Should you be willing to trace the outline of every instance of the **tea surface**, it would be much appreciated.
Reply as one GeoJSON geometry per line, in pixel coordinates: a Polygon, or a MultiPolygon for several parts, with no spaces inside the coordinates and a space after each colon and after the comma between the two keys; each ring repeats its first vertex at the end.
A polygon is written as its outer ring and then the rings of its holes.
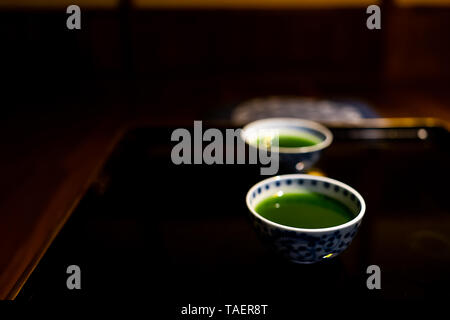
{"type": "MultiPolygon", "coordinates": [[[[278,139],[278,146],[284,148],[295,148],[311,146],[318,144],[321,141],[315,137],[311,135],[307,134],[280,134],[276,136],[278,139]]],[[[265,137],[257,139],[257,144],[262,143],[267,147],[269,147],[272,145],[275,137],[265,137]]]]}
{"type": "Polygon", "coordinates": [[[346,223],[355,217],[347,206],[332,198],[318,193],[305,191],[301,193],[288,193],[280,195],[275,195],[263,200],[256,206],[255,211],[267,219],[276,223],[292,227],[305,228],[311,229],[331,227],[346,223]]]}

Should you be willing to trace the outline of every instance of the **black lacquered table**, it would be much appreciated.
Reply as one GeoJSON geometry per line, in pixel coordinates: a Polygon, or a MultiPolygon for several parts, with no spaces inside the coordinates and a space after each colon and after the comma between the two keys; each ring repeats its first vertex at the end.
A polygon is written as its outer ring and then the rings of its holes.
{"type": "Polygon", "coordinates": [[[247,215],[245,196],[250,186],[263,179],[257,165],[173,165],[170,155],[174,143],[169,140],[174,128],[143,127],[131,130],[123,138],[105,165],[101,174],[86,194],[20,293],[18,301],[115,299],[142,302],[153,308],[164,308],[166,318],[176,318],[183,306],[192,305],[222,307],[226,304],[267,304],[269,314],[293,311],[299,303],[337,301],[430,301],[447,297],[446,289],[450,284],[450,215],[448,193],[450,184],[448,167],[450,163],[449,132],[440,127],[331,128],[335,138],[331,147],[325,151],[313,171],[341,181],[355,188],[365,198],[367,210],[360,229],[350,247],[339,256],[313,265],[297,265],[284,261],[263,246],[253,229],[247,215]],[[66,267],[72,264],[79,265],[82,271],[82,290],[68,290],[66,286],[66,267]],[[381,290],[367,289],[367,267],[375,264],[381,269],[381,290]]]}

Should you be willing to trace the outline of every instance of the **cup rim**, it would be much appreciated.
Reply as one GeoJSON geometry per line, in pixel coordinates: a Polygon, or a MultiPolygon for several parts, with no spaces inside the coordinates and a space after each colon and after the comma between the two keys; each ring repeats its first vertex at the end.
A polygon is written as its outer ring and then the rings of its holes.
{"type": "MultiPolygon", "coordinates": [[[[333,136],[330,130],[324,126],[317,122],[309,120],[297,118],[281,117],[274,118],[267,118],[253,121],[249,123],[243,127],[241,133],[241,137],[245,143],[252,147],[259,148],[259,146],[251,144],[247,139],[245,133],[252,127],[265,123],[269,123],[275,121],[283,121],[288,123],[315,130],[325,135],[325,139],[322,141],[312,146],[300,147],[275,147],[271,148],[272,151],[280,153],[305,153],[317,151],[324,149],[330,145],[333,140],[333,136]]],[[[267,150],[264,146],[262,149],[267,150]]]]}
{"type": "Polygon", "coordinates": [[[331,178],[306,174],[287,174],[285,175],[280,175],[262,180],[257,183],[250,188],[246,196],[246,204],[251,213],[259,219],[274,227],[283,229],[289,231],[317,233],[337,231],[357,223],[363,218],[366,210],[366,205],[363,198],[355,189],[344,183],[331,178]],[[357,215],[352,219],[346,223],[331,227],[310,229],[308,228],[300,228],[283,225],[267,219],[262,216],[254,210],[250,204],[250,199],[251,195],[257,188],[266,183],[272,181],[277,181],[286,180],[289,179],[306,179],[327,182],[333,185],[336,185],[346,190],[355,195],[356,198],[360,201],[361,207],[357,215]]]}

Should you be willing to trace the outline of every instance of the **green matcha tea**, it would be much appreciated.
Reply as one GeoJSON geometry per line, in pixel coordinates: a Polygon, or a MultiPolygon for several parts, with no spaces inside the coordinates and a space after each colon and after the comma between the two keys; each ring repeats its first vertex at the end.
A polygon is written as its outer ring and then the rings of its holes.
{"type": "Polygon", "coordinates": [[[289,193],[278,195],[278,194],[263,200],[256,206],[255,211],[267,219],[279,224],[292,227],[313,229],[318,228],[325,228],[343,224],[354,218],[353,213],[342,203],[332,198],[325,195],[313,192],[305,192],[299,193],[289,193]]]}
{"type": "Polygon", "coordinates": [[[282,148],[295,148],[312,146],[317,144],[321,141],[316,137],[307,133],[299,133],[281,133],[275,136],[270,136],[259,138],[257,140],[257,144],[261,143],[265,145],[268,149],[273,143],[276,137],[278,137],[278,146],[282,148]]]}

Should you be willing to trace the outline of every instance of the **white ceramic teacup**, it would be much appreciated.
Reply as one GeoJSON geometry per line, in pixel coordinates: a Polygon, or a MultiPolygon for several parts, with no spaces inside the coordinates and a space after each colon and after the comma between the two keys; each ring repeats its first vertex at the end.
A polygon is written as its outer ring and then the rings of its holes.
{"type": "Polygon", "coordinates": [[[336,180],[324,177],[302,174],[289,174],[266,179],[254,185],[248,192],[246,198],[246,203],[255,228],[265,242],[286,258],[296,263],[308,264],[313,263],[336,256],[347,248],[355,236],[365,212],[366,205],[363,198],[356,190],[345,184],[336,180]],[[275,195],[279,192],[290,193],[305,191],[316,192],[337,200],[350,209],[354,216],[351,220],[343,224],[325,228],[311,229],[291,227],[274,222],[265,218],[255,211],[255,207],[263,200],[275,195]]]}
{"type": "Polygon", "coordinates": [[[248,144],[250,148],[265,148],[264,144],[258,143],[258,137],[262,137],[267,134],[272,134],[276,131],[278,134],[301,135],[305,135],[317,141],[315,145],[300,147],[285,147],[271,146],[269,150],[278,154],[281,171],[286,173],[304,171],[308,169],[319,159],[321,151],[330,145],[333,139],[333,135],[327,128],[316,122],[308,120],[292,118],[266,118],[268,119],[258,120],[250,123],[245,126],[242,131],[242,139],[248,144]]]}

